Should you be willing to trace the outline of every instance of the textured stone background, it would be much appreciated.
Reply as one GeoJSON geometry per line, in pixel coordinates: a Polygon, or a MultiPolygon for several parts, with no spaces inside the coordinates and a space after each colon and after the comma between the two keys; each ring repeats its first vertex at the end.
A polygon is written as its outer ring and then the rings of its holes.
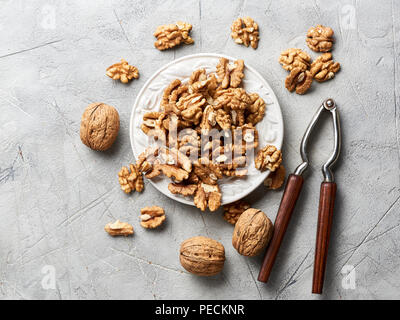
{"type": "MultiPolygon", "coordinates": [[[[257,69],[269,82],[280,101],[285,123],[284,155],[286,167],[291,171],[300,163],[298,149],[303,132],[323,98],[334,97],[340,108],[343,132],[343,153],[335,171],[338,187],[324,299],[400,298],[399,199],[399,103],[400,1],[393,1],[324,1],[49,1],[4,1],[0,3],[0,213],[0,298],[43,299],[183,299],[187,298],[234,299],[319,299],[310,295],[319,190],[322,179],[320,168],[332,150],[332,131],[329,117],[318,128],[310,151],[312,163],[305,176],[305,186],[279,255],[270,283],[266,286],[256,281],[262,257],[246,258],[238,255],[231,246],[232,227],[223,221],[220,213],[205,213],[170,200],[147,183],[144,194],[125,195],[119,188],[116,175],[120,167],[133,159],[128,132],[130,113],[136,94],[153,72],[169,61],[188,54],[203,52],[223,53],[242,58],[257,69]],[[342,63],[342,71],[330,82],[314,85],[313,90],[304,96],[288,93],[283,84],[286,72],[276,63],[281,50],[291,47],[307,48],[304,39],[307,29],[318,22],[330,26],[335,30],[334,59],[342,63]],[[86,105],[95,101],[101,101],[115,106],[121,115],[121,130],[116,144],[106,153],[93,152],[81,143],[79,137],[80,117],[86,105]],[[178,250],[181,241],[195,235],[206,235],[221,241],[226,247],[227,265],[219,276],[200,279],[187,273],[179,265],[178,250]],[[152,34],[158,24],[174,22],[181,19],[193,24],[194,45],[163,52],[154,49],[152,34]],[[237,45],[230,38],[229,27],[234,18],[251,15],[260,24],[261,38],[257,51],[237,45]],[[140,80],[125,85],[114,82],[105,76],[105,68],[123,57],[140,68],[140,80]],[[138,208],[157,203],[165,207],[168,217],[164,228],[152,231],[145,230],[138,224],[138,208]],[[132,223],[137,233],[131,238],[111,238],[103,230],[104,225],[117,218],[132,223]],[[356,290],[343,289],[341,269],[345,264],[356,267],[356,290]],[[56,289],[43,290],[41,283],[48,264],[56,269],[56,289]]],[[[274,219],[283,192],[268,192],[262,186],[247,199],[274,219]]]]}

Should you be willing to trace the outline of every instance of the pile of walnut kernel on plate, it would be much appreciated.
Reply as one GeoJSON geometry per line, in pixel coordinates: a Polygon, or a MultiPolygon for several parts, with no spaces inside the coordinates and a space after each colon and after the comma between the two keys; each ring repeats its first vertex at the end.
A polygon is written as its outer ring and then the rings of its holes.
{"type": "MultiPolygon", "coordinates": [[[[221,58],[214,72],[207,74],[205,69],[194,70],[186,84],[177,79],[173,81],[165,88],[158,111],[149,112],[143,115],[142,130],[149,138],[150,145],[138,158],[136,164],[130,164],[130,170],[124,166],[119,174],[121,187],[125,192],[142,190],[136,186],[143,172],[148,180],[163,175],[171,179],[168,189],[171,193],[186,196],[192,196],[195,206],[202,210],[216,211],[221,205],[221,191],[217,181],[225,176],[241,178],[247,176],[247,167],[260,143],[256,124],[262,120],[266,111],[266,103],[257,93],[249,93],[240,86],[244,75],[244,60],[232,62],[225,58],[221,58]]],[[[256,168],[262,171],[269,170],[274,173],[280,166],[282,161],[282,153],[274,146],[268,145],[259,150],[254,160],[256,168]]]]}

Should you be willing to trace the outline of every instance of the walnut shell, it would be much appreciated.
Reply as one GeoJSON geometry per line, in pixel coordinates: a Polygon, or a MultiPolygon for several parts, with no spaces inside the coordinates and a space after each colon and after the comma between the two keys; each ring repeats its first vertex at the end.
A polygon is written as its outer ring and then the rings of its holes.
{"type": "Polygon", "coordinates": [[[201,276],[210,276],[218,274],[223,269],[225,258],[225,253],[224,246],[219,242],[210,238],[200,236],[196,236],[183,241],[180,248],[180,264],[189,272],[201,276]]]}
{"type": "Polygon", "coordinates": [[[82,142],[91,149],[96,150],[103,151],[111,147],[117,137],[120,125],[119,115],[116,109],[113,107],[103,103],[97,102],[89,105],[85,110],[82,116],[80,131],[80,137],[82,142]]]}
{"type": "Polygon", "coordinates": [[[243,212],[236,223],[232,239],[232,244],[239,254],[246,256],[253,256],[258,255],[269,242],[273,233],[273,225],[269,218],[261,210],[250,208],[243,212]]]}

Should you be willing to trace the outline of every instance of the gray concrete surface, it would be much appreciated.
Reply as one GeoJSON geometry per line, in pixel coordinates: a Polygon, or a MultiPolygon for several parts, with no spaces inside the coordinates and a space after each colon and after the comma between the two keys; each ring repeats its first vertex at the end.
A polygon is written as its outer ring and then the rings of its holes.
{"type": "MultiPolygon", "coordinates": [[[[2,1],[0,18],[0,299],[300,299],[367,299],[400,298],[399,103],[400,1],[357,1],[98,1],[2,1]],[[319,191],[322,178],[320,167],[332,150],[332,131],[329,117],[318,128],[310,151],[312,164],[306,175],[305,186],[279,255],[270,283],[266,286],[256,281],[262,257],[246,258],[238,255],[231,246],[232,227],[223,221],[220,213],[202,213],[194,208],[176,203],[159,193],[147,183],[144,194],[126,195],[120,191],[116,175],[120,167],[133,159],[128,133],[129,117],[135,97],[143,84],[156,69],[177,57],[198,52],[223,53],[242,58],[257,69],[269,81],[281,104],[285,122],[284,159],[287,169],[292,172],[300,161],[298,150],[303,131],[323,98],[334,97],[340,107],[343,133],[343,152],[335,171],[338,189],[324,296],[311,296],[312,272],[319,191]],[[343,65],[335,80],[317,85],[304,97],[288,93],[283,84],[286,73],[276,62],[281,50],[291,47],[307,48],[304,39],[307,29],[318,22],[330,26],[335,30],[334,58],[343,65]],[[121,115],[121,130],[117,141],[109,152],[93,152],[81,143],[79,137],[80,117],[86,105],[95,101],[101,101],[115,106],[121,115]],[[222,274],[209,278],[200,278],[186,273],[179,264],[178,253],[180,241],[195,235],[207,235],[225,244],[227,260],[222,274]],[[158,24],[174,22],[179,19],[193,23],[195,44],[164,52],[154,50],[152,34],[158,24]],[[230,38],[229,27],[234,18],[251,15],[260,25],[261,39],[257,51],[237,45],[230,38]],[[163,229],[151,231],[140,228],[137,208],[158,203],[166,208],[168,219],[163,229]],[[105,76],[105,68],[123,57],[138,67],[142,76],[128,85],[117,83],[105,76]],[[111,238],[103,230],[104,225],[117,218],[132,223],[136,232],[132,238],[111,238]],[[343,285],[342,266],[355,266],[355,289],[343,285]],[[55,271],[55,287],[50,281],[55,271]]],[[[274,219],[283,192],[268,192],[262,186],[247,199],[274,219]]]]}

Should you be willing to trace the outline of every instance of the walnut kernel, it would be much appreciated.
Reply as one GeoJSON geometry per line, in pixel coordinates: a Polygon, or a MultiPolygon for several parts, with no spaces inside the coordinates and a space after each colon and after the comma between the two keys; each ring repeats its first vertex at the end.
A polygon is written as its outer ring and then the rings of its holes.
{"type": "Polygon", "coordinates": [[[211,161],[206,158],[200,158],[199,160],[194,163],[194,172],[199,180],[207,184],[211,184],[212,185],[217,184],[217,181],[222,178],[223,175],[219,166],[213,163],[211,163],[211,161]]]}
{"type": "Polygon", "coordinates": [[[127,61],[121,58],[121,62],[117,63],[114,64],[107,68],[106,73],[106,75],[113,79],[114,80],[119,80],[123,83],[127,83],[134,78],[137,79],[139,78],[139,73],[138,69],[134,66],[129,65],[127,61]]]}
{"type": "Polygon", "coordinates": [[[225,205],[224,206],[224,214],[223,216],[226,221],[233,225],[235,225],[239,218],[241,214],[245,211],[250,208],[250,206],[246,201],[242,200],[239,200],[232,203],[225,205]]]}
{"type": "Polygon", "coordinates": [[[174,148],[166,149],[168,148],[162,148],[161,151],[161,156],[167,164],[171,165],[175,165],[183,169],[189,173],[192,171],[192,165],[191,161],[187,156],[176,149],[174,148]]]}
{"type": "Polygon", "coordinates": [[[272,145],[268,145],[262,149],[258,151],[257,155],[255,158],[255,167],[260,170],[263,171],[267,170],[267,169],[273,172],[278,169],[281,164],[282,160],[282,156],[281,151],[276,149],[276,147],[272,145]]]}
{"type": "Polygon", "coordinates": [[[216,211],[220,207],[221,203],[221,199],[222,197],[220,189],[218,185],[212,185],[204,183],[200,183],[195,194],[194,198],[194,202],[196,206],[203,212],[208,207],[210,211],[216,211]]]}
{"type": "Polygon", "coordinates": [[[196,125],[201,121],[203,111],[203,107],[208,103],[201,93],[194,93],[184,97],[180,99],[178,103],[177,102],[177,107],[182,110],[181,113],[182,119],[187,121],[196,125]]]}
{"type": "Polygon", "coordinates": [[[118,179],[121,186],[121,188],[125,193],[129,193],[135,190],[139,192],[143,191],[144,185],[142,173],[135,164],[130,164],[128,169],[127,167],[123,166],[119,172],[118,175],[118,179]]]}
{"type": "Polygon", "coordinates": [[[310,88],[312,83],[313,77],[313,76],[310,71],[302,71],[301,68],[294,68],[290,73],[285,80],[285,86],[291,93],[295,90],[297,94],[305,94],[310,88]]]}
{"type": "Polygon", "coordinates": [[[165,220],[166,218],[164,209],[158,206],[152,206],[150,207],[145,207],[141,209],[141,215],[140,217],[141,221],[140,223],[142,227],[152,229],[156,228],[162,224],[165,220]]]}
{"type": "Polygon", "coordinates": [[[253,94],[250,94],[251,99],[251,103],[247,109],[247,113],[246,122],[251,124],[254,126],[263,119],[263,118],[265,114],[266,104],[264,100],[256,93],[251,93],[253,94]]]}
{"type": "Polygon", "coordinates": [[[235,61],[232,65],[227,58],[220,58],[219,62],[216,68],[218,78],[218,82],[221,83],[221,88],[225,89],[229,87],[235,88],[239,86],[244,76],[244,61],[240,59],[235,61]]]}
{"type": "Polygon", "coordinates": [[[129,224],[118,220],[113,223],[109,223],[105,226],[104,230],[112,236],[125,236],[132,235],[134,232],[132,225],[129,224]]]}
{"type": "Polygon", "coordinates": [[[194,43],[194,40],[188,35],[192,28],[192,25],[188,23],[182,22],[177,22],[176,24],[172,24],[162,25],[158,27],[154,33],[154,36],[158,39],[153,45],[159,50],[164,50],[169,49],[181,44],[181,43],[190,44],[194,43]]]}
{"type": "Polygon", "coordinates": [[[330,53],[324,53],[315,60],[311,65],[310,73],[312,74],[315,80],[319,82],[323,82],[332,79],[339,70],[341,65],[337,62],[332,61],[332,54],[330,53]]]}
{"type": "Polygon", "coordinates": [[[178,184],[174,183],[170,183],[168,186],[169,191],[174,194],[180,194],[184,196],[193,196],[195,193],[197,189],[197,184],[184,184],[182,183],[178,184]]]}
{"type": "Polygon", "coordinates": [[[333,31],[330,27],[326,27],[322,25],[317,25],[316,27],[312,27],[308,30],[307,35],[306,41],[309,48],[316,52],[326,52],[331,51],[333,43],[333,36],[334,32],[333,31]]]}
{"type": "Polygon", "coordinates": [[[264,185],[268,188],[274,190],[279,189],[283,184],[285,180],[286,171],[283,165],[281,164],[279,168],[273,172],[270,173],[268,177],[264,180],[264,185]]]}
{"type": "Polygon", "coordinates": [[[232,23],[231,30],[231,36],[237,44],[242,44],[248,47],[249,45],[254,49],[256,49],[258,45],[259,37],[258,25],[253,19],[249,17],[239,18],[232,23]]]}
{"type": "Polygon", "coordinates": [[[142,131],[146,134],[148,134],[150,130],[154,130],[156,128],[157,120],[161,115],[161,113],[159,112],[148,112],[143,115],[143,121],[141,125],[141,127],[142,131]]]}
{"type": "Polygon", "coordinates": [[[184,180],[188,179],[189,175],[189,173],[185,170],[178,167],[174,165],[164,164],[160,164],[158,163],[153,166],[153,170],[149,173],[148,172],[145,176],[150,179],[160,175],[161,174],[163,174],[169,178],[173,178],[174,182],[179,183],[183,181],[184,180]]]}
{"type": "Polygon", "coordinates": [[[282,52],[279,59],[279,62],[285,70],[290,71],[294,68],[299,68],[303,71],[307,70],[310,66],[311,58],[308,54],[300,49],[295,48],[291,48],[282,52]]]}

